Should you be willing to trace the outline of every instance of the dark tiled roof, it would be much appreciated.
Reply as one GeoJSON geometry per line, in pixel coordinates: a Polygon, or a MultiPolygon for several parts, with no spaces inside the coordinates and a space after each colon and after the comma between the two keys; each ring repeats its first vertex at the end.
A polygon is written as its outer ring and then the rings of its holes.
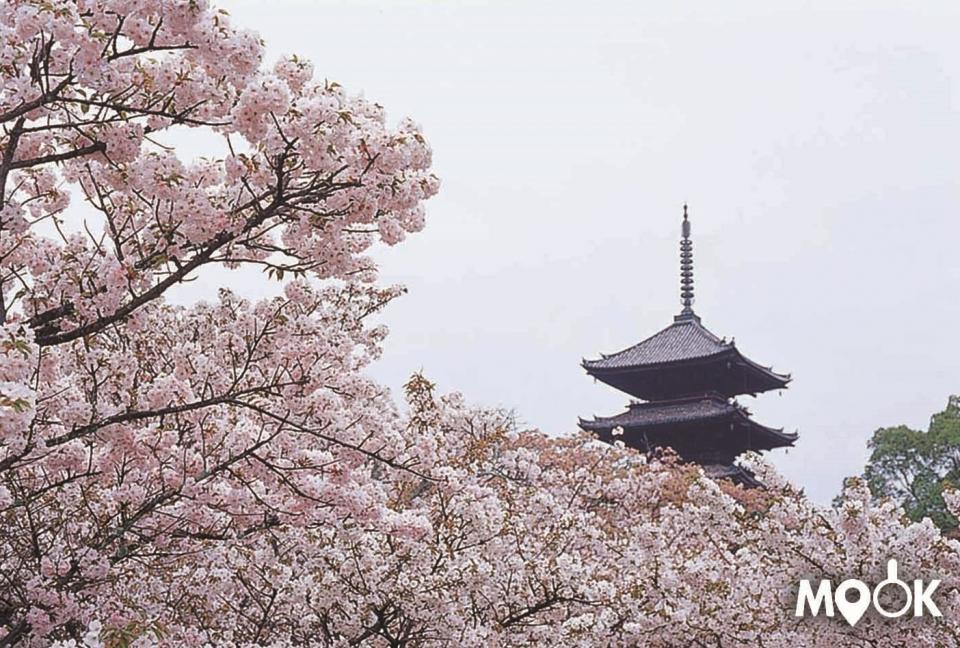
{"type": "Polygon", "coordinates": [[[703,326],[696,317],[678,318],[673,324],[635,345],[619,352],[604,356],[597,360],[584,360],[583,365],[588,371],[592,369],[619,369],[644,365],[657,364],[708,357],[722,353],[734,347],[732,343],[723,341],[703,326]]]}
{"type": "Polygon", "coordinates": [[[704,472],[708,477],[715,478],[725,478],[739,475],[742,471],[742,469],[735,465],[713,464],[703,464],[702,467],[704,472]]]}
{"type": "MultiPolygon", "coordinates": [[[[711,358],[729,353],[736,364],[747,368],[753,377],[752,388],[761,391],[784,386],[790,381],[790,374],[778,374],[768,367],[758,364],[740,353],[734,342],[719,338],[700,323],[699,317],[692,315],[676,317],[673,324],[635,345],[612,355],[603,355],[599,360],[583,360],[582,365],[588,373],[607,382],[606,376],[655,368],[672,363],[711,358]]],[[[736,393],[752,393],[752,389],[745,389],[736,393]]],[[[610,383],[619,388],[623,386],[610,383]]]]}
{"type": "Polygon", "coordinates": [[[737,406],[722,398],[714,397],[705,397],[698,399],[688,399],[666,402],[632,403],[626,412],[610,417],[596,417],[590,421],[581,420],[581,424],[589,429],[606,429],[619,426],[623,428],[673,424],[700,421],[726,417],[737,412],[737,406]]]}
{"type": "Polygon", "coordinates": [[[738,465],[708,464],[701,465],[705,474],[712,479],[729,479],[734,482],[742,484],[749,488],[763,487],[762,483],[756,479],[755,475],[751,472],[738,465]]]}
{"type": "Polygon", "coordinates": [[[596,417],[592,420],[580,420],[581,429],[596,431],[606,431],[616,427],[627,429],[645,428],[711,421],[726,418],[737,421],[755,431],[771,435],[777,439],[792,443],[797,437],[797,433],[787,433],[779,429],[769,428],[753,421],[745,408],[720,396],[711,395],[703,397],[662,402],[634,403],[630,404],[627,411],[611,417],[596,417]]]}

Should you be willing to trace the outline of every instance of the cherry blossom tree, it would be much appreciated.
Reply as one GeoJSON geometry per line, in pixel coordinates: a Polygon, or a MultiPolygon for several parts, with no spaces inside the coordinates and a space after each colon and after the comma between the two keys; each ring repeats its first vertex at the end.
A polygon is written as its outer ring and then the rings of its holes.
{"type": "Polygon", "coordinates": [[[386,332],[367,320],[401,292],[378,284],[367,250],[378,241],[393,245],[424,225],[423,202],[437,191],[429,147],[412,121],[390,127],[381,108],[314,76],[310,63],[292,56],[267,66],[258,39],[202,0],[13,0],[0,7],[0,557],[0,646],[510,646],[548,643],[564,646],[849,646],[957,645],[959,546],[926,521],[911,523],[893,503],[873,501],[862,482],[851,483],[838,509],[819,508],[761,464],[768,490],[745,492],[667,457],[654,460],[583,435],[556,437],[520,430],[505,412],[471,407],[458,395],[439,396],[422,375],[410,379],[403,408],[364,374],[386,332]],[[831,618],[800,619],[792,616],[798,578],[880,580],[888,557],[899,558],[904,576],[943,579],[936,598],[944,617],[891,620],[869,613],[853,628],[831,618]],[[216,267],[258,266],[279,282],[277,297],[253,301],[224,288],[216,301],[185,307],[166,302],[167,291],[216,267]],[[217,142],[200,158],[189,157],[183,141],[217,142]]]}
{"type": "MultiPolygon", "coordinates": [[[[359,565],[382,566],[365,572],[354,562],[343,562],[336,570],[316,568],[311,578],[330,579],[329,589],[376,597],[378,630],[385,645],[447,645],[680,646],[939,646],[956,644],[960,601],[960,544],[943,537],[929,520],[913,524],[894,503],[872,500],[864,481],[851,482],[838,509],[816,506],[754,457],[755,467],[770,488],[753,492],[708,479],[698,467],[680,465],[669,457],[651,462],[632,450],[607,446],[587,436],[556,438],[518,430],[503,413],[469,408],[458,395],[435,399],[430,383],[417,376],[408,385],[412,430],[428,430],[438,445],[437,481],[407,475],[397,494],[410,508],[418,503],[429,519],[421,542],[372,534],[364,536],[359,565]],[[943,580],[934,597],[944,617],[887,619],[871,611],[852,628],[839,618],[798,618],[794,616],[799,578],[858,579],[875,584],[886,578],[885,565],[890,556],[899,559],[903,577],[943,580]]],[[[371,604],[366,601],[352,608],[356,615],[371,604]]]]}
{"type": "Polygon", "coordinates": [[[175,600],[173,583],[199,578],[212,585],[211,568],[224,569],[244,556],[262,566],[277,533],[300,533],[346,522],[395,525],[377,475],[389,470],[418,472],[424,450],[405,436],[385,390],[361,376],[385,331],[363,323],[398,292],[374,287],[375,266],[363,253],[377,240],[393,244],[424,225],[422,201],[435,193],[439,182],[430,172],[430,149],[410,120],[390,128],[381,107],[348,94],[336,83],[315,80],[310,63],[291,56],[265,68],[257,36],[232,26],[226,14],[202,1],[17,1],[0,7],[0,124],[2,128],[0,171],[0,510],[4,531],[0,545],[0,645],[46,645],[54,638],[81,637],[95,609],[107,634],[139,627],[197,642],[212,615],[231,608],[238,638],[254,642],[277,636],[280,621],[271,609],[250,610],[244,573],[231,574],[229,601],[200,586],[185,599],[175,600]],[[281,297],[253,303],[224,290],[216,303],[181,309],[164,303],[166,291],[213,266],[257,265],[285,283],[281,297]],[[206,157],[190,159],[172,144],[187,133],[203,133],[222,145],[206,157]],[[186,614],[174,620],[160,611],[165,605],[186,614]]]}

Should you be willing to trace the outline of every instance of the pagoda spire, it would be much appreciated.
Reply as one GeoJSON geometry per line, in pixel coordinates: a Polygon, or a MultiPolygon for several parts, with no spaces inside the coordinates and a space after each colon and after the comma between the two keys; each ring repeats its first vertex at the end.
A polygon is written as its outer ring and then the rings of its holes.
{"type": "Polygon", "coordinates": [[[690,237],[691,227],[688,217],[687,205],[685,202],[683,209],[682,236],[680,245],[681,253],[681,282],[681,297],[683,308],[679,317],[684,318],[696,317],[693,310],[694,296],[693,253],[693,244],[690,237]]]}

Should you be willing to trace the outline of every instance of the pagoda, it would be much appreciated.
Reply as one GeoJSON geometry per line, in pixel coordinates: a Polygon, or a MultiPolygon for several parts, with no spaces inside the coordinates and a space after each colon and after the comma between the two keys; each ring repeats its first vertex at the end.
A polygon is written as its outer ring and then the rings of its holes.
{"type": "Polygon", "coordinates": [[[741,353],[733,341],[719,338],[705,327],[694,310],[693,246],[687,208],[684,204],[681,244],[681,310],[670,325],[648,338],[622,351],[593,360],[584,360],[581,364],[589,375],[635,398],[621,414],[579,421],[581,429],[595,432],[604,441],[622,440],[626,445],[648,453],[669,446],[684,461],[701,465],[710,477],[727,478],[750,487],[762,486],[750,472],[736,464],[736,457],[747,451],[762,451],[794,445],[798,434],[763,426],[752,419],[748,410],[733,399],[738,395],[752,395],[788,386],[791,376],[777,373],[751,360],[741,353]]]}

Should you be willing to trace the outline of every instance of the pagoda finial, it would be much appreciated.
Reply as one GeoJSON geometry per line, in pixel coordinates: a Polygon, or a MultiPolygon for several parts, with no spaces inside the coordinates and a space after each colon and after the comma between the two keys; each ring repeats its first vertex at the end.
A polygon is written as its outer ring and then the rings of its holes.
{"type": "Polygon", "coordinates": [[[688,208],[685,202],[683,208],[682,236],[680,245],[681,253],[681,296],[683,307],[680,317],[689,317],[694,316],[693,306],[694,300],[693,255],[692,249],[693,245],[690,238],[691,228],[688,217],[688,208]]]}

